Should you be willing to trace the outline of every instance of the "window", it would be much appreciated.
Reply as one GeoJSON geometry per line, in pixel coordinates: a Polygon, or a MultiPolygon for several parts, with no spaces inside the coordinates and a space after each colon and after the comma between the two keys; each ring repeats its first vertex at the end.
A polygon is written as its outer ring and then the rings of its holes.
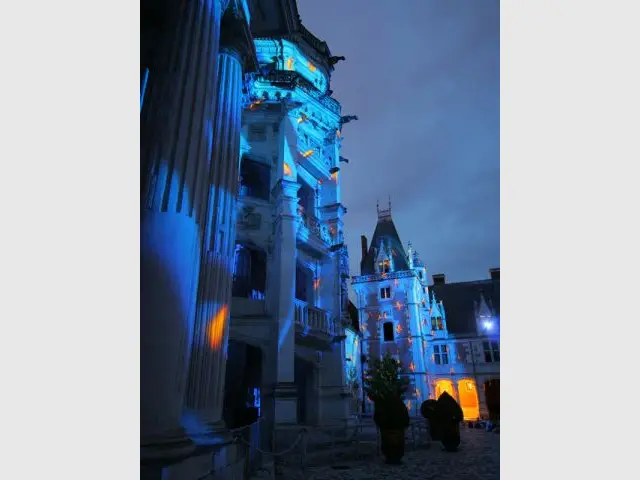
{"type": "Polygon", "coordinates": [[[449,364],[449,358],[448,349],[447,345],[434,345],[434,361],[437,365],[444,364],[449,364]]]}
{"type": "Polygon", "coordinates": [[[391,298],[390,289],[391,291],[390,287],[384,287],[380,289],[380,297],[383,299],[389,299],[391,298]]]}
{"type": "Polygon", "coordinates": [[[443,322],[441,317],[432,317],[431,321],[432,329],[433,330],[443,330],[443,322]]]}
{"type": "Polygon", "coordinates": [[[383,325],[383,337],[385,342],[395,341],[394,340],[394,331],[393,322],[385,322],[383,325]]]}
{"type": "Polygon", "coordinates": [[[489,363],[494,362],[499,362],[500,360],[499,342],[495,341],[484,341],[483,344],[485,362],[489,363]]]}
{"type": "Polygon", "coordinates": [[[261,124],[250,124],[249,127],[249,141],[266,141],[266,126],[261,124]]]}
{"type": "Polygon", "coordinates": [[[379,270],[382,273],[389,273],[390,271],[390,263],[388,259],[383,261],[378,264],[379,270]]]}
{"type": "Polygon", "coordinates": [[[423,278],[423,273],[424,272],[420,271],[418,273],[420,280],[424,279],[423,278]]]}
{"type": "Polygon", "coordinates": [[[266,284],[266,268],[267,264],[265,252],[260,250],[252,249],[241,246],[236,248],[233,280],[232,287],[232,296],[236,297],[251,298],[259,298],[264,296],[266,284]]]}
{"type": "Polygon", "coordinates": [[[241,184],[244,189],[244,194],[248,196],[265,200],[269,200],[270,194],[270,167],[264,164],[247,158],[243,158],[241,164],[241,184]]]}

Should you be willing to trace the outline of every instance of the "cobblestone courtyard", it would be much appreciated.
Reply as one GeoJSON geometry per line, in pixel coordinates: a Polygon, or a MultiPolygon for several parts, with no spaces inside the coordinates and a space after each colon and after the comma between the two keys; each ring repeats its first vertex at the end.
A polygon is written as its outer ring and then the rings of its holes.
{"type": "Polygon", "coordinates": [[[499,449],[500,435],[486,432],[484,430],[464,428],[461,432],[462,440],[458,453],[451,453],[443,451],[439,442],[433,442],[430,447],[422,446],[415,449],[408,447],[403,460],[403,464],[398,466],[386,465],[383,459],[375,455],[375,444],[370,444],[362,449],[363,458],[359,460],[339,459],[323,462],[324,466],[309,466],[303,474],[300,469],[286,468],[277,478],[281,479],[330,480],[367,480],[388,479],[399,480],[410,479],[433,480],[499,480],[499,449]]]}

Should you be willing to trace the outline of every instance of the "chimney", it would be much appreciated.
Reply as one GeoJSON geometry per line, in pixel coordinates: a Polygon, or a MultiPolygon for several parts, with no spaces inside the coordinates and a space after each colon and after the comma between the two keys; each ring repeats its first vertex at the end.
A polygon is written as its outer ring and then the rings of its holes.
{"type": "Polygon", "coordinates": [[[368,248],[367,247],[367,239],[365,235],[361,235],[361,245],[362,253],[361,260],[362,260],[366,257],[368,248]]]}
{"type": "Polygon", "coordinates": [[[500,269],[499,267],[497,268],[493,268],[489,269],[489,272],[491,280],[500,280],[500,269]]]}
{"type": "Polygon", "coordinates": [[[435,285],[441,285],[446,283],[445,280],[445,274],[441,273],[439,274],[433,274],[432,277],[434,286],[435,285]]]}

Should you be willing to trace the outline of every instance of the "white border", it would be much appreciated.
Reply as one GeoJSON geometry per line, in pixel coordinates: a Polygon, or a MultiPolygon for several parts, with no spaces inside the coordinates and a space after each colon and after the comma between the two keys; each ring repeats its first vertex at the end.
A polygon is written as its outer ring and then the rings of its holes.
{"type": "Polygon", "coordinates": [[[0,396],[0,430],[4,439],[0,478],[130,479],[139,477],[139,3],[123,1],[95,3],[76,0],[60,2],[3,2],[0,11],[0,42],[3,54],[0,93],[1,231],[0,360],[2,392],[0,396]]]}
{"type": "MultiPolygon", "coordinates": [[[[0,142],[2,226],[1,270],[2,283],[0,351],[2,432],[5,442],[1,478],[137,478],[139,461],[138,184],[139,64],[138,60],[139,4],[122,1],[97,6],[86,2],[4,2],[0,8],[0,39],[3,46],[0,120],[3,134],[0,142]]],[[[637,6],[634,2],[572,2],[503,0],[501,41],[502,231],[502,479],[605,477],[635,472],[635,409],[638,313],[636,271],[639,265],[638,193],[638,131],[639,93],[637,6]]]]}
{"type": "Polygon", "coordinates": [[[636,275],[639,264],[638,187],[638,114],[640,110],[638,54],[637,2],[576,2],[503,0],[501,7],[501,371],[501,478],[510,479],[635,477],[636,442],[635,407],[638,384],[633,365],[638,365],[638,289],[636,275]]]}

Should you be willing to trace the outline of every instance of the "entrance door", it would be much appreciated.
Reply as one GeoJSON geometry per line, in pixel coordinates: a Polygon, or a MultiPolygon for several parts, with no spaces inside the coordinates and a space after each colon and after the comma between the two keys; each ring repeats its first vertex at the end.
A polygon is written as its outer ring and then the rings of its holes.
{"type": "Polygon", "coordinates": [[[488,381],[484,383],[485,396],[487,407],[489,411],[490,417],[494,418],[499,417],[500,409],[500,379],[494,379],[488,381]]]}
{"type": "Polygon", "coordinates": [[[458,388],[460,403],[460,405],[463,411],[463,416],[464,420],[475,420],[479,419],[479,403],[476,385],[475,381],[470,379],[465,379],[458,381],[458,388]]]}

